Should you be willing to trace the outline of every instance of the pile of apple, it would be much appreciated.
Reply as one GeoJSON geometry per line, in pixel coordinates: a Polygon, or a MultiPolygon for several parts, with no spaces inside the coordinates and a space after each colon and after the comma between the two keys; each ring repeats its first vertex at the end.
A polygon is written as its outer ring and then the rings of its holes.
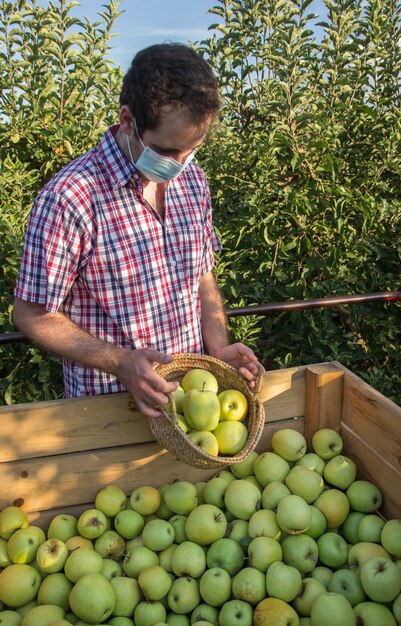
{"type": "MultiPolygon", "coordinates": [[[[176,407],[177,423],[183,430],[194,444],[204,451],[214,456],[223,455],[234,455],[242,450],[248,440],[248,429],[244,423],[248,412],[248,401],[244,394],[236,389],[230,389],[219,392],[219,387],[217,379],[211,372],[198,368],[192,368],[182,378],[179,386],[173,393],[176,407]]],[[[165,407],[171,411],[170,402],[165,407]]]]}
{"type": "Polygon", "coordinates": [[[272,436],[272,451],[252,452],[244,461],[219,472],[205,482],[178,481],[157,487],[146,485],[135,488],[129,497],[116,485],[107,485],[98,492],[93,506],[78,517],[64,513],[53,517],[46,533],[30,522],[19,507],[10,506],[0,511],[0,626],[84,626],[90,624],[118,626],[346,626],[396,626],[401,624],[401,519],[384,520],[377,510],[382,502],[382,493],[372,482],[357,479],[355,462],[343,455],[340,435],[329,428],[316,431],[309,452],[302,434],[292,429],[282,429],[272,436]]]}

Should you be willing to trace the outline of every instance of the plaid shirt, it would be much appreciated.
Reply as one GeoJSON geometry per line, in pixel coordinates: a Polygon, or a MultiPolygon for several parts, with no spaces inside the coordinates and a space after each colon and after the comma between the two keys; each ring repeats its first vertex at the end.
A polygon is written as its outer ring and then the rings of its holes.
{"type": "MultiPolygon", "coordinates": [[[[20,272],[14,296],[27,301],[44,304],[48,312],[62,312],[88,333],[125,348],[151,347],[166,353],[203,352],[200,312],[199,284],[201,276],[212,269],[214,262],[213,252],[219,248],[219,241],[212,225],[210,193],[203,171],[192,161],[181,175],[169,183],[166,190],[164,222],[144,201],[141,177],[114,140],[118,125],[110,128],[98,146],[65,167],[47,184],[37,198],[29,219],[20,272]]],[[[115,377],[65,359],[63,363],[66,393],[68,397],[123,391],[123,386],[115,377]]]]}

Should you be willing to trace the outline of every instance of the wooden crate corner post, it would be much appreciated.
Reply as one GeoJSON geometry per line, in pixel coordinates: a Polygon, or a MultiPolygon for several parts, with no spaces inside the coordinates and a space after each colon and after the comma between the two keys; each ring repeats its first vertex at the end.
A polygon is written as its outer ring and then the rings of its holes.
{"type": "Polygon", "coordinates": [[[324,364],[311,365],[306,367],[305,376],[305,413],[304,434],[309,448],[311,449],[311,442],[314,432],[322,428],[330,428],[339,432],[341,424],[344,375],[343,371],[339,365],[335,363],[322,363],[324,364]]]}

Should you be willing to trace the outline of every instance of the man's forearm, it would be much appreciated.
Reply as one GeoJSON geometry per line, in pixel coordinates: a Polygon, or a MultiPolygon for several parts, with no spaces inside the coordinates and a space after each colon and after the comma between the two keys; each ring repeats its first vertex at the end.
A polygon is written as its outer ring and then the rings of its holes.
{"type": "Polygon", "coordinates": [[[14,320],[17,327],[33,341],[43,349],[57,355],[77,362],[86,367],[94,369],[100,369],[110,374],[117,375],[121,360],[126,352],[124,349],[90,335],[61,313],[48,313],[42,305],[31,303],[16,299],[14,306],[14,320]]]}
{"type": "Polygon", "coordinates": [[[200,285],[200,290],[203,340],[207,353],[213,356],[218,354],[222,348],[230,344],[230,340],[226,316],[224,310],[223,300],[220,291],[213,273],[209,272],[202,277],[200,285]]]}

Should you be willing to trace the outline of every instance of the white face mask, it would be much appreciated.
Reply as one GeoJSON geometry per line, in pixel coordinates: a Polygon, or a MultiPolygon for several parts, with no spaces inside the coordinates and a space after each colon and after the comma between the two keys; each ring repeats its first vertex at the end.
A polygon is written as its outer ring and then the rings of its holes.
{"type": "Polygon", "coordinates": [[[167,182],[179,176],[192,160],[196,151],[191,152],[184,162],[180,163],[172,158],[161,155],[149,147],[145,146],[139,135],[135,119],[134,120],[135,130],[138,138],[143,148],[141,155],[136,162],[134,160],[128,135],[127,136],[127,143],[130,157],[136,168],[149,180],[155,182],[167,182]]]}

